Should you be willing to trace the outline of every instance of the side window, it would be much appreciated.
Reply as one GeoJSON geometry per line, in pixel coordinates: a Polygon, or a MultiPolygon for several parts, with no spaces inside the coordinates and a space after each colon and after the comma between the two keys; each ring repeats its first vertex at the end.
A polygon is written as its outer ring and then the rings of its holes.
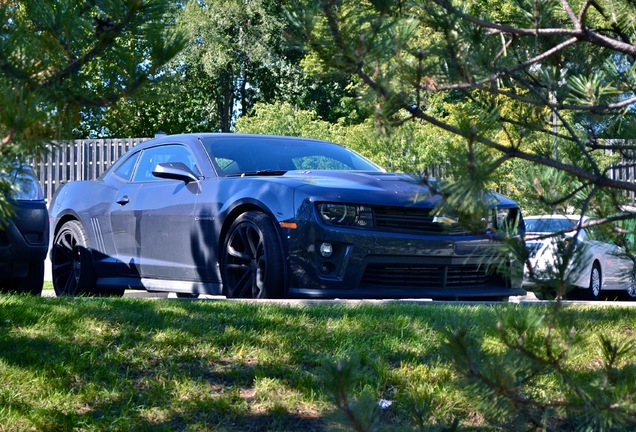
{"type": "Polygon", "coordinates": [[[163,180],[154,176],[152,172],[158,163],[182,162],[192,170],[196,175],[201,174],[197,166],[194,158],[190,152],[185,146],[176,144],[166,145],[148,148],[142,152],[133,176],[133,182],[156,181],[163,180]]]}
{"type": "Polygon", "coordinates": [[[113,173],[116,176],[126,181],[130,181],[131,177],[134,167],[139,155],[139,152],[137,152],[123,162],[113,173]]]}

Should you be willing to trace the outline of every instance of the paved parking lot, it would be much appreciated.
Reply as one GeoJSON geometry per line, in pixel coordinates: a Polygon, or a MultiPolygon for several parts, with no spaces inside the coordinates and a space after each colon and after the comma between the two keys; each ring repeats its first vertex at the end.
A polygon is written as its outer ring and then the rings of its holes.
{"type": "MultiPolygon", "coordinates": [[[[128,290],[124,293],[126,297],[153,298],[177,298],[175,294],[171,293],[153,293],[141,290],[128,290]]],[[[510,297],[509,302],[514,303],[539,303],[540,301],[536,298],[532,292],[528,292],[528,294],[524,296],[518,296],[510,297]]],[[[45,267],[45,281],[52,281],[50,263],[47,259],[45,267]]],[[[621,305],[636,306],[636,302],[603,302],[606,304],[621,305]]],[[[215,296],[203,295],[198,298],[201,299],[225,299],[225,296],[215,296]]],[[[48,290],[43,292],[43,296],[51,297],[56,295],[53,291],[48,290]]],[[[432,301],[429,299],[405,300],[423,302],[432,301]]],[[[312,302],[317,301],[326,301],[324,300],[312,300],[312,302]]],[[[355,300],[354,302],[358,302],[361,300],[355,300]]],[[[377,300],[368,300],[372,302],[377,300]]]]}

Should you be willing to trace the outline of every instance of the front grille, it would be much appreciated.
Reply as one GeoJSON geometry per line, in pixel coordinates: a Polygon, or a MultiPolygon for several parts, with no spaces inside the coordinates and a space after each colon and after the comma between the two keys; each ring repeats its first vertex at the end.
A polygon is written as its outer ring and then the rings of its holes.
{"type": "Polygon", "coordinates": [[[365,287],[405,287],[436,288],[475,287],[484,286],[496,280],[502,280],[487,267],[489,266],[469,265],[406,265],[384,264],[375,263],[367,265],[361,283],[365,287]]]}
{"type": "Polygon", "coordinates": [[[409,232],[427,234],[452,233],[452,234],[465,233],[466,229],[457,224],[445,224],[435,221],[435,217],[432,209],[428,209],[401,207],[385,207],[379,206],[374,208],[374,227],[377,229],[398,232],[409,232]]]}

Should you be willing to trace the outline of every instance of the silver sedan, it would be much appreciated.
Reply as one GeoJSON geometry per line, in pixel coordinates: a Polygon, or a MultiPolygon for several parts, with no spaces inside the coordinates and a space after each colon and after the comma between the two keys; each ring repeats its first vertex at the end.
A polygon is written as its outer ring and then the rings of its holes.
{"type": "Polygon", "coordinates": [[[602,238],[597,228],[590,225],[591,217],[575,215],[541,215],[525,217],[526,233],[526,246],[529,253],[529,257],[524,268],[524,288],[539,293],[538,297],[548,298],[557,294],[560,283],[567,288],[567,298],[574,299],[598,300],[605,299],[636,299],[636,280],[634,270],[634,262],[626,256],[623,247],[602,238]]]}

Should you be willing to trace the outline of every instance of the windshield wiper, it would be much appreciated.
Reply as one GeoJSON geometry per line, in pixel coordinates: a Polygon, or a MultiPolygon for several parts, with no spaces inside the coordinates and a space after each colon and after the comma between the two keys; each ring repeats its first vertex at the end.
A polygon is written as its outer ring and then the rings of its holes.
{"type": "Polygon", "coordinates": [[[256,176],[275,176],[284,175],[288,170],[257,170],[255,171],[251,171],[240,173],[229,174],[225,177],[235,177],[256,176]]]}

